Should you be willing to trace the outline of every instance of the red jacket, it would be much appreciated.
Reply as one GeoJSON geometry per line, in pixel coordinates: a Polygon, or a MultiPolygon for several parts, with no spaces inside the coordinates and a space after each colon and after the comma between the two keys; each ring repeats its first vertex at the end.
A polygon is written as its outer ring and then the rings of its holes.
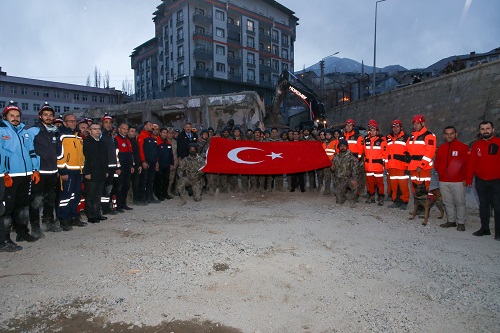
{"type": "Polygon", "coordinates": [[[494,137],[487,140],[481,139],[475,142],[472,147],[466,181],[467,185],[471,185],[474,174],[478,177],[484,180],[489,180],[500,179],[500,138],[494,137]]]}
{"type": "Polygon", "coordinates": [[[386,139],[387,143],[386,153],[387,157],[385,166],[387,170],[388,169],[406,170],[408,166],[407,153],[408,155],[408,150],[407,143],[409,136],[402,131],[396,136],[392,133],[387,135],[386,139]]]}
{"type": "Polygon", "coordinates": [[[470,155],[469,147],[463,143],[455,139],[454,141],[445,143],[440,146],[439,147],[436,153],[436,157],[434,162],[434,166],[439,176],[439,181],[448,182],[461,182],[466,179],[467,169],[467,165],[470,155]]]}
{"type": "Polygon", "coordinates": [[[382,136],[377,134],[376,136],[367,135],[364,139],[365,144],[364,149],[364,154],[365,156],[364,161],[365,171],[370,172],[374,172],[383,173],[384,169],[384,161],[386,158],[386,138],[382,136]]]}
{"type": "Polygon", "coordinates": [[[409,162],[408,170],[414,171],[419,167],[423,170],[431,170],[433,167],[433,160],[435,156],[436,148],[436,139],[435,135],[428,131],[426,127],[423,127],[420,131],[416,132],[412,132],[412,134],[408,140],[408,151],[410,155],[411,159],[410,164],[409,162]]]}

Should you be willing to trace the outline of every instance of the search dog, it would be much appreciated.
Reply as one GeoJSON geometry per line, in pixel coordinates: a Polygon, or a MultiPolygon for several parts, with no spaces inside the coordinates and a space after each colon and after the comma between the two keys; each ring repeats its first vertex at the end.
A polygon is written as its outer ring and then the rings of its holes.
{"type": "Polygon", "coordinates": [[[415,189],[414,202],[414,208],[411,214],[410,220],[414,220],[417,214],[418,207],[422,207],[425,212],[424,220],[421,225],[427,225],[429,214],[431,207],[435,204],[439,210],[441,214],[437,219],[442,219],[444,216],[444,208],[441,193],[439,188],[434,189],[428,192],[426,188],[425,183],[426,182],[416,185],[415,189]]]}

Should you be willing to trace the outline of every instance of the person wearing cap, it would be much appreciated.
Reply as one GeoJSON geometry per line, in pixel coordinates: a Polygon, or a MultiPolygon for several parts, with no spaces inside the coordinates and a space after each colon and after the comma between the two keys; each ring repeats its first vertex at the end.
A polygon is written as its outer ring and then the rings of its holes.
{"type": "Polygon", "coordinates": [[[101,206],[102,214],[106,215],[110,214],[113,215],[117,214],[116,207],[116,190],[117,184],[115,184],[115,178],[119,177],[121,173],[120,165],[120,161],[118,157],[118,151],[119,151],[117,143],[113,135],[113,116],[106,114],[101,119],[102,127],[101,140],[106,144],[108,156],[108,165],[107,176],[101,199],[101,206]]]}
{"type": "Polygon", "coordinates": [[[61,115],[59,116],[54,118],[53,123],[54,126],[58,127],[63,126],[64,122],[63,123],[63,119],[61,115]]]}
{"type": "MultiPolygon", "coordinates": [[[[290,192],[295,192],[296,187],[299,187],[302,193],[306,191],[305,186],[305,172],[298,172],[300,173],[287,174],[287,180],[290,192]]],[[[295,130],[294,130],[292,135],[293,139],[292,143],[293,142],[296,142],[301,141],[300,135],[299,131],[295,130]]]]}
{"type": "Polygon", "coordinates": [[[479,125],[479,133],[480,139],[475,142],[472,147],[469,164],[467,170],[466,185],[471,187],[474,178],[476,191],[479,199],[479,212],[481,224],[481,228],[473,233],[474,236],[480,236],[491,235],[490,226],[490,221],[491,211],[493,210],[494,216],[495,234],[494,239],[500,242],[500,144],[500,138],[495,135],[495,129],[492,121],[482,121],[479,125]]]}
{"type": "Polygon", "coordinates": [[[60,183],[59,192],[59,203],[56,212],[61,226],[64,231],[72,230],[72,226],[78,226],[82,227],[87,224],[80,220],[80,215],[78,211],[78,206],[82,197],[81,191],[82,179],[82,171],[84,163],[83,144],[82,138],[79,136],[76,128],[77,120],[75,114],[66,114],[63,119],[64,123],[59,129],[60,137],[61,153],[59,154],[57,163],[60,183]]]}
{"type": "Polygon", "coordinates": [[[445,228],[455,227],[460,231],[465,231],[466,213],[465,182],[467,171],[467,166],[470,155],[470,150],[468,146],[457,139],[457,132],[455,126],[446,126],[443,131],[445,142],[438,147],[434,162],[434,166],[439,178],[439,186],[446,212],[447,218],[447,222],[439,226],[445,228]]]}
{"type": "Polygon", "coordinates": [[[385,196],[384,183],[384,161],[386,158],[386,141],[385,137],[379,134],[379,127],[377,122],[373,119],[368,122],[368,132],[364,139],[365,144],[363,153],[364,157],[364,162],[366,185],[368,197],[366,203],[375,203],[375,191],[377,194],[377,199],[378,205],[383,205],[385,196]]]}
{"type": "Polygon", "coordinates": [[[3,216],[3,220],[5,227],[5,240],[10,243],[13,243],[10,237],[11,226],[13,225],[17,234],[16,241],[25,241],[32,242],[39,239],[29,234],[28,224],[29,220],[30,189],[33,184],[38,184],[40,180],[39,165],[39,158],[35,153],[33,137],[25,128],[25,125],[21,121],[22,111],[12,100],[3,110],[3,119],[0,125],[0,129],[2,133],[3,149],[2,154],[5,154],[5,161],[6,171],[3,178],[6,186],[4,197],[5,207],[5,212],[3,216]]]}
{"type": "Polygon", "coordinates": [[[157,144],[158,146],[158,170],[156,171],[155,178],[154,189],[156,197],[161,201],[173,199],[173,197],[169,195],[168,190],[169,179],[171,170],[173,170],[174,166],[173,150],[171,145],[168,139],[168,128],[161,128],[157,144]]]}
{"type": "MultiPolygon", "coordinates": [[[[315,137],[311,134],[311,129],[308,125],[303,128],[303,135],[301,139],[303,141],[317,141],[315,137]]],[[[309,188],[317,188],[316,179],[316,170],[312,170],[307,172],[306,173],[308,177],[309,188]]]]}
{"type": "Polygon", "coordinates": [[[139,200],[133,200],[138,205],[145,205],[149,203],[159,203],[160,201],[154,198],[153,191],[155,171],[158,169],[158,149],[156,140],[152,137],[153,125],[152,121],[145,121],[142,130],[137,139],[140,153],[140,158],[142,166],[142,170],[139,185],[139,194],[140,192],[139,200]]]}
{"type": "Polygon", "coordinates": [[[192,132],[192,124],[188,122],[184,126],[183,130],[179,135],[177,139],[177,154],[180,159],[187,157],[189,154],[188,150],[190,142],[191,143],[197,143],[198,138],[197,134],[192,132]]]}
{"type": "MultiPolygon", "coordinates": [[[[207,154],[209,148],[210,140],[210,135],[208,130],[204,129],[200,133],[198,140],[198,154],[206,160],[207,154]]],[[[204,173],[204,189],[208,189],[209,195],[215,195],[215,191],[217,187],[218,174],[210,173],[204,173]]]]}
{"type": "Polygon", "coordinates": [[[89,136],[90,134],[89,125],[86,118],[84,118],[78,122],[77,126],[80,137],[84,138],[83,139],[89,136]]]}
{"type": "Polygon", "coordinates": [[[116,197],[116,211],[120,213],[124,212],[126,210],[134,210],[127,205],[127,198],[130,187],[131,179],[132,176],[135,172],[135,165],[134,150],[132,146],[132,143],[128,136],[129,130],[129,126],[127,123],[123,123],[118,126],[118,132],[114,139],[116,143],[117,148],[120,173],[115,179],[113,186],[116,197]]]}
{"type": "MultiPolygon", "coordinates": [[[[323,130],[325,138],[322,143],[322,146],[331,163],[334,157],[337,147],[337,140],[333,140],[333,131],[330,129],[320,129],[320,137],[323,130]]],[[[329,166],[323,169],[318,172],[319,188],[321,189],[324,179],[325,187],[323,194],[328,196],[331,192],[332,171],[329,166]]]]}
{"type": "Polygon", "coordinates": [[[129,126],[129,129],[127,133],[127,137],[131,144],[133,153],[134,165],[134,171],[131,175],[131,183],[133,198],[134,203],[139,200],[140,195],[139,194],[139,185],[140,175],[142,171],[142,165],[140,155],[139,147],[137,141],[137,127],[133,126],[129,126]]]}
{"type": "MultiPolygon", "coordinates": [[[[219,193],[228,193],[231,191],[230,184],[230,175],[228,174],[218,174],[219,193]]],[[[230,135],[231,129],[228,127],[224,127],[222,131],[221,132],[221,138],[224,138],[229,140],[232,139],[230,135]]]]}
{"type": "Polygon", "coordinates": [[[412,186],[413,194],[415,194],[416,186],[419,184],[424,183],[428,191],[431,180],[431,171],[433,167],[433,161],[436,150],[436,144],[437,144],[435,135],[426,128],[425,123],[425,119],[423,115],[417,115],[412,119],[413,131],[407,142],[408,150],[410,157],[410,161],[408,166],[408,170],[412,186]]]}
{"type": "Polygon", "coordinates": [[[186,187],[191,186],[193,193],[193,199],[197,202],[201,201],[202,189],[202,180],[203,172],[199,170],[205,165],[205,161],[197,152],[197,143],[190,143],[188,149],[188,156],[180,160],[177,172],[178,179],[177,188],[181,201],[181,205],[186,205],[186,187]]]}
{"type": "Polygon", "coordinates": [[[207,129],[209,136],[209,138],[213,137],[214,133],[214,131],[213,127],[208,127],[207,129]]]}
{"type": "Polygon", "coordinates": [[[54,213],[56,194],[56,188],[58,180],[58,174],[57,159],[60,148],[59,132],[53,122],[55,113],[53,108],[46,102],[38,112],[39,121],[31,128],[27,131],[33,137],[35,152],[39,157],[40,163],[40,182],[32,187],[29,212],[32,231],[32,235],[38,238],[44,237],[43,233],[40,226],[40,212],[43,207],[41,220],[47,227],[47,231],[56,232],[62,231],[58,221],[55,220],[54,213]]]}
{"type": "MultiPolygon", "coordinates": [[[[249,176],[250,182],[250,191],[252,192],[256,192],[263,191],[264,189],[264,183],[265,177],[262,175],[251,175],[249,176]]],[[[253,134],[253,140],[258,142],[262,142],[263,140],[261,134],[262,134],[262,130],[258,127],[254,129],[253,134]]]]}
{"type": "Polygon", "coordinates": [[[386,154],[387,158],[385,167],[388,172],[388,182],[389,192],[393,203],[387,207],[392,208],[398,208],[406,211],[410,196],[408,181],[409,177],[406,173],[409,161],[408,144],[409,135],[404,132],[402,122],[397,119],[391,122],[392,131],[386,137],[387,143],[386,154]]]}
{"type": "Polygon", "coordinates": [[[358,190],[363,189],[365,182],[365,178],[363,162],[362,156],[364,149],[364,140],[355,126],[355,123],[353,119],[348,119],[345,124],[344,130],[341,137],[339,139],[343,139],[347,140],[348,144],[348,150],[357,158],[359,162],[358,178],[358,190]]]}
{"type": "Polygon", "coordinates": [[[358,168],[359,163],[358,159],[348,150],[348,141],[345,139],[340,139],[338,145],[338,151],[333,157],[331,169],[333,173],[335,188],[336,204],[343,204],[348,199],[354,204],[357,197],[358,178],[359,166],[358,168]]]}
{"type": "MultiPolygon", "coordinates": [[[[266,189],[269,191],[273,190],[283,192],[284,190],[284,174],[280,174],[282,175],[274,175],[266,176],[266,189]]],[[[277,127],[272,127],[270,133],[270,137],[265,141],[270,142],[281,142],[282,140],[280,137],[279,132],[277,127]]]]}

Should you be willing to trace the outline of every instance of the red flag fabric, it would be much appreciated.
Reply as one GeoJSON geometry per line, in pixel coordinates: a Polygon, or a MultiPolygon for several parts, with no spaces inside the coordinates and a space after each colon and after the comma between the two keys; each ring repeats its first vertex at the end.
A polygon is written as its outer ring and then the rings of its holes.
{"type": "Polygon", "coordinates": [[[328,167],[331,163],[322,147],[321,141],[271,142],[263,142],[244,140],[231,140],[223,138],[212,138],[210,144],[207,154],[206,165],[200,170],[209,173],[238,174],[261,174],[265,175],[278,174],[289,174],[308,171],[328,167]]]}

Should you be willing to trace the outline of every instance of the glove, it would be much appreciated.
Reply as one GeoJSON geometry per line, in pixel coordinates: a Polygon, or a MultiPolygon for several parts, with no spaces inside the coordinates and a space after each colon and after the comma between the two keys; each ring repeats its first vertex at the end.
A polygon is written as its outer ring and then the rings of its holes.
{"type": "Polygon", "coordinates": [[[40,177],[40,173],[38,171],[34,171],[31,177],[31,179],[34,183],[35,185],[38,184],[41,178],[40,177]]]}
{"type": "Polygon", "coordinates": [[[12,187],[13,185],[13,181],[11,177],[7,174],[5,174],[4,177],[4,183],[5,187],[12,187]]]}

